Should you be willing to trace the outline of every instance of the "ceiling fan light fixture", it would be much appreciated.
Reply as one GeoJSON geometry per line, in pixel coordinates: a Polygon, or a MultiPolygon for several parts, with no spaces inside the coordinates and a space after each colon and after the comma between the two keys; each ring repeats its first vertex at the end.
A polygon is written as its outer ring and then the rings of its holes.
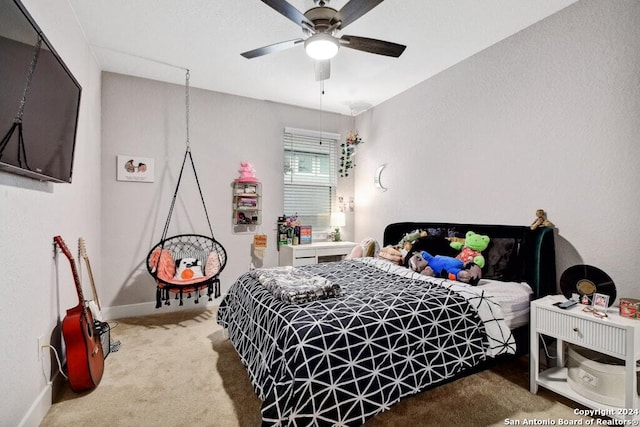
{"type": "Polygon", "coordinates": [[[316,60],[326,60],[334,57],[337,53],[339,49],[339,44],[336,38],[326,33],[317,33],[308,38],[304,44],[306,53],[312,58],[316,60]]]}

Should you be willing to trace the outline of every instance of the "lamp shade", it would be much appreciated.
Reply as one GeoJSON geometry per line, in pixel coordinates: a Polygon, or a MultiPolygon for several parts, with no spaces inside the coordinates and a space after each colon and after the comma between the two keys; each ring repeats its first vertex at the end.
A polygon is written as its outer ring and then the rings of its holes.
{"type": "Polygon", "coordinates": [[[330,221],[330,225],[333,227],[342,227],[346,225],[346,216],[344,212],[333,212],[331,215],[330,221]]]}
{"type": "Polygon", "coordinates": [[[310,57],[317,60],[326,60],[335,56],[339,49],[339,44],[335,38],[328,34],[324,33],[317,33],[308,38],[305,42],[305,50],[310,57]]]}

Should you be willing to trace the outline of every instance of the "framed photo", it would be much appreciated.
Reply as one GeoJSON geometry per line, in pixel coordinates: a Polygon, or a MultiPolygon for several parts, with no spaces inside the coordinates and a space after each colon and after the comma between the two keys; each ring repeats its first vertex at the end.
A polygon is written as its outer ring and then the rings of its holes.
{"type": "Polygon", "coordinates": [[[142,182],[154,182],[154,159],[152,158],[124,155],[117,155],[117,181],[142,182]]]}
{"type": "Polygon", "coordinates": [[[592,298],[592,305],[594,309],[600,309],[605,311],[605,313],[609,306],[609,295],[602,294],[598,293],[595,293],[592,298]]]}

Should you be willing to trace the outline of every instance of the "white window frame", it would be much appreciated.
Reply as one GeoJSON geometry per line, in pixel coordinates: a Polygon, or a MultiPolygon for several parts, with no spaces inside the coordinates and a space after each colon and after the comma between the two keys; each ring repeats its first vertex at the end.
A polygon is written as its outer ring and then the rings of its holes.
{"type": "Polygon", "coordinates": [[[338,177],[338,150],[341,134],[285,127],[283,138],[283,148],[284,164],[283,177],[284,183],[283,196],[284,202],[283,211],[286,216],[298,215],[303,225],[312,225],[314,233],[330,230],[330,216],[335,207],[338,177]],[[296,160],[291,158],[291,152],[300,152],[311,157],[311,172],[298,172],[295,164],[296,160]],[[329,155],[328,171],[322,168],[320,157],[329,155]],[[301,197],[299,202],[294,199],[304,191],[305,187],[309,190],[307,197],[301,197]],[[328,198],[320,201],[318,197],[328,198]],[[313,158],[314,153],[318,154],[317,158],[313,158]],[[310,211],[315,213],[309,215],[310,211]]]}

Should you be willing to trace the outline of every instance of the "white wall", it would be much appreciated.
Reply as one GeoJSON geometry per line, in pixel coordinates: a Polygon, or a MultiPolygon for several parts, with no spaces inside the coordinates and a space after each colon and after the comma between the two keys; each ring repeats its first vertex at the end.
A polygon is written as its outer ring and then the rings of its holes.
{"type": "Polygon", "coordinates": [[[38,337],[43,336],[46,341],[59,339],[57,326],[64,317],[67,309],[78,303],[69,265],[64,255],[59,257],[57,271],[53,256],[52,242],[55,235],[61,235],[75,254],[79,236],[86,239],[93,256],[94,268],[99,278],[100,264],[100,223],[101,211],[100,180],[100,71],[67,2],[62,0],[24,0],[23,2],[83,88],[72,184],[48,184],[0,172],[0,256],[2,260],[2,307],[0,311],[0,341],[2,348],[3,362],[0,366],[0,426],[38,425],[51,403],[51,387],[46,383],[51,375],[51,365],[48,351],[42,365],[38,358],[38,337]]]}
{"type": "MultiPolygon", "coordinates": [[[[149,251],[160,239],[186,147],[185,88],[181,86],[104,72],[102,98],[103,125],[102,140],[102,202],[103,264],[101,290],[101,300],[113,317],[155,312],[155,284],[147,271],[145,262],[149,251]],[[118,154],[155,158],[155,183],[137,183],[116,181],[116,158],[118,154]]],[[[298,108],[280,104],[191,88],[190,95],[190,143],[199,179],[216,239],[226,248],[229,262],[221,275],[223,293],[250,265],[253,233],[234,234],[232,228],[232,181],[239,176],[240,161],[252,162],[263,189],[263,222],[257,230],[267,234],[269,243],[263,266],[277,266],[275,222],[282,213],[283,171],[282,134],[285,126],[345,134],[352,124],[352,117],[298,108]]],[[[190,166],[183,177],[168,236],[185,233],[209,234],[203,209],[190,166]]],[[[341,185],[350,190],[350,179],[341,179],[341,185]]],[[[185,74],[182,70],[176,69],[176,73],[185,74]]]]}
{"type": "Polygon", "coordinates": [[[528,225],[535,219],[535,209],[544,208],[557,227],[558,277],[570,265],[586,263],[606,271],[616,283],[619,296],[640,297],[637,285],[640,232],[636,215],[640,210],[640,198],[635,194],[640,180],[640,1],[585,0],[573,5],[403,93],[358,117],[358,127],[368,144],[362,148],[356,174],[356,241],[368,235],[381,239],[384,226],[390,222],[409,220],[528,225]],[[381,178],[390,191],[376,192],[371,181],[379,163],[389,163],[381,178]]]}

